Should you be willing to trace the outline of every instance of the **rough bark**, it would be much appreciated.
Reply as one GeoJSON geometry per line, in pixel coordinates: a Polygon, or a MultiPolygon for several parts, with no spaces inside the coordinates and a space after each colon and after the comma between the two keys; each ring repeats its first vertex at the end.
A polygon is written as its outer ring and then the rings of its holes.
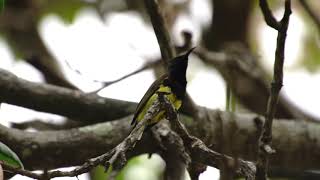
{"type": "MultiPolygon", "coordinates": [[[[110,121],[133,113],[136,107],[136,103],[108,98],[101,97],[92,93],[86,93],[76,90],[45,84],[31,82],[18,77],[11,73],[0,68],[0,100],[1,102],[19,106],[39,111],[51,113],[64,116],[77,121],[81,121],[88,123],[110,121]]],[[[193,112],[194,107],[188,106],[184,106],[182,109],[183,112],[189,115],[193,112]]]]}
{"type": "MultiPolygon", "coordinates": [[[[53,168],[77,165],[83,162],[87,159],[103,153],[115,146],[128,135],[129,131],[131,116],[118,121],[109,122],[73,129],[72,130],[33,132],[27,132],[0,126],[0,141],[6,144],[16,152],[21,158],[27,169],[34,169],[53,168]]],[[[255,115],[232,114],[224,112],[202,109],[203,113],[207,118],[200,122],[195,122],[189,117],[184,116],[181,118],[187,127],[191,134],[196,135],[214,150],[219,150],[221,146],[231,146],[222,149],[230,149],[240,157],[249,160],[255,159],[258,138],[259,118],[255,115]],[[229,137],[230,141],[228,145],[221,140],[221,131],[224,131],[224,136],[229,137]],[[226,131],[231,123],[235,123],[233,131],[226,131]],[[196,124],[202,124],[201,128],[196,124]]],[[[320,125],[312,123],[289,121],[285,119],[280,121],[275,121],[273,125],[273,147],[278,152],[270,157],[270,168],[278,168],[297,172],[301,172],[308,169],[320,169],[320,138],[319,140],[320,125]]],[[[154,152],[159,148],[155,141],[151,136],[145,135],[133,151],[132,154],[139,154],[147,152],[154,152]]],[[[196,159],[198,163],[205,161],[196,155],[192,155],[191,159],[196,159]]]]}
{"type": "Polygon", "coordinates": [[[3,176],[4,178],[3,174],[3,170],[1,164],[0,166],[0,180],[3,180],[3,176]]]}
{"type": "MultiPolygon", "coordinates": [[[[218,70],[224,79],[229,85],[235,95],[244,106],[254,112],[262,115],[265,113],[269,92],[268,74],[258,62],[257,64],[257,57],[254,56],[250,50],[239,43],[233,43],[226,46],[225,52],[218,52],[208,51],[203,48],[197,48],[195,52],[205,63],[212,66],[218,70]]],[[[287,97],[280,93],[279,100],[275,116],[276,118],[299,119],[303,119],[311,121],[318,121],[318,118],[305,112],[289,101],[287,97]]]]}
{"type": "Polygon", "coordinates": [[[87,94],[77,90],[73,90],[51,85],[30,82],[17,77],[8,71],[0,70],[0,100],[3,102],[28,108],[39,111],[52,113],[68,117],[74,120],[83,120],[89,122],[95,122],[111,120],[131,114],[135,109],[135,103],[133,103],[106,98],[101,97],[95,94],[87,94]]]}

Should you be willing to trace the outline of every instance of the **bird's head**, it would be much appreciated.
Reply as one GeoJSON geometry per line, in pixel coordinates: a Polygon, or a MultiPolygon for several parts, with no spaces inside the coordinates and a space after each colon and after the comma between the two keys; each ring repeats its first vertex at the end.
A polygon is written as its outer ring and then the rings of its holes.
{"type": "Polygon", "coordinates": [[[181,55],[176,57],[173,59],[169,61],[168,70],[170,79],[171,78],[180,81],[185,81],[186,83],[186,72],[188,64],[188,57],[190,54],[196,47],[193,47],[185,53],[181,55]]]}

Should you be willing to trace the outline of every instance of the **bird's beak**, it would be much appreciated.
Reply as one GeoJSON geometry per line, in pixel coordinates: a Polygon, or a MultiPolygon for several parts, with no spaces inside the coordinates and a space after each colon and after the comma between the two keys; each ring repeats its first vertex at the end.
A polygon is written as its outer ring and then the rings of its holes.
{"type": "Polygon", "coordinates": [[[189,54],[197,47],[194,47],[192,48],[186,52],[185,56],[187,56],[188,58],[189,54]]]}

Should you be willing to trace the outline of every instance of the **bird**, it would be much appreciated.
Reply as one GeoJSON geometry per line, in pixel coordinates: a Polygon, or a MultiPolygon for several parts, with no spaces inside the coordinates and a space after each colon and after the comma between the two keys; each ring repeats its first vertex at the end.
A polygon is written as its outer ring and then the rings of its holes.
{"type": "MultiPolygon", "coordinates": [[[[186,77],[186,73],[188,65],[188,58],[190,54],[195,48],[195,46],[185,53],[172,59],[168,63],[168,68],[167,73],[161,76],[155,81],[151,85],[144,95],[141,100],[138,104],[131,123],[133,130],[139,122],[143,120],[144,117],[153,103],[158,97],[158,93],[163,93],[176,110],[177,112],[180,108],[186,93],[186,88],[187,82],[186,77]]],[[[144,131],[146,131],[163,119],[165,115],[165,111],[160,111],[150,120],[146,124],[144,131]]]]}

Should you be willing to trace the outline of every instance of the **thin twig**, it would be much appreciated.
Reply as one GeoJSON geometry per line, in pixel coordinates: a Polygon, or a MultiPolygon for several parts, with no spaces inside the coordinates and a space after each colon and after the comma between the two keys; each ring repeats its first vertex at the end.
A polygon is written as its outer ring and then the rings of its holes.
{"type": "Polygon", "coordinates": [[[99,82],[102,83],[102,87],[92,92],[93,93],[97,93],[103,89],[115,83],[117,83],[125,79],[141,72],[150,68],[152,68],[161,64],[161,61],[157,60],[157,61],[148,62],[146,63],[140,68],[126,75],[124,75],[124,76],[112,81],[102,82],[104,81],[99,81],[95,80],[95,82],[99,82]]]}
{"type": "MultiPolygon", "coordinates": [[[[148,62],[138,69],[134,71],[115,80],[111,81],[103,81],[93,80],[96,82],[102,83],[102,87],[90,93],[97,93],[103,89],[115,83],[117,83],[132,76],[150,68],[152,68],[160,65],[161,63],[161,61],[159,60],[155,60],[157,61],[148,62]]],[[[180,47],[176,47],[178,51],[179,52],[183,52],[187,50],[191,47],[191,42],[192,36],[190,32],[185,31],[184,30],[182,34],[185,41],[185,42],[184,46],[180,47]]],[[[72,66],[66,61],[67,66],[72,70],[78,74],[80,75],[84,75],[79,70],[72,68],[72,66]]],[[[165,34],[166,30],[162,31],[160,32],[165,34]]],[[[168,51],[172,51],[173,48],[170,47],[169,49],[171,49],[168,51]]],[[[161,34],[160,37],[162,37],[161,34]]]]}
{"type": "MultiPolygon", "coordinates": [[[[108,81],[92,80],[95,82],[101,83],[102,85],[103,86],[96,90],[91,92],[93,94],[97,93],[103,89],[111,85],[119,82],[141,72],[150,68],[152,68],[161,64],[161,61],[157,60],[156,61],[148,62],[146,62],[143,66],[136,70],[117,79],[116,80],[108,81]]],[[[65,61],[66,64],[69,68],[70,69],[79,75],[84,76],[84,75],[80,70],[76,69],[73,67],[71,65],[68,61],[65,61]]]]}
{"type": "MultiPolygon", "coordinates": [[[[57,60],[53,58],[51,54],[45,49],[43,49],[41,53],[48,53],[46,57],[42,57],[34,56],[26,58],[26,62],[28,63],[39,71],[42,75],[47,83],[56,85],[69,88],[72,89],[79,90],[79,88],[74,85],[66,79],[62,73],[61,69],[57,62],[57,60]],[[51,61],[50,63],[47,61],[51,61]]],[[[37,50],[40,51],[42,50],[37,50]]]]}
{"type": "Polygon", "coordinates": [[[310,17],[316,25],[318,29],[319,32],[320,30],[320,16],[319,16],[314,12],[316,11],[313,11],[309,4],[305,1],[307,0],[299,0],[300,3],[306,12],[310,17]]]}
{"type": "Polygon", "coordinates": [[[273,15],[271,10],[270,10],[269,6],[267,2],[267,0],[260,0],[259,3],[261,10],[263,13],[265,21],[267,24],[268,25],[273,28],[277,30],[279,29],[280,25],[279,23],[273,15]]]}
{"type": "MultiPolygon", "coordinates": [[[[267,180],[268,164],[268,159],[269,155],[275,152],[271,147],[272,135],[272,125],[280,90],[283,85],[283,70],[285,47],[285,43],[287,30],[289,22],[289,18],[291,13],[291,0],[285,0],[285,11],[283,17],[280,22],[276,22],[279,24],[278,30],[277,45],[275,55],[274,69],[274,73],[273,80],[271,84],[270,95],[268,100],[267,109],[265,117],[265,122],[259,140],[258,154],[257,165],[256,180],[267,180]]],[[[261,7],[263,14],[264,12],[265,19],[275,19],[271,13],[267,13],[263,9],[267,8],[262,6],[261,7]]],[[[262,4],[265,0],[260,0],[260,4],[262,4]]],[[[267,6],[267,4],[264,5],[267,6]]]]}

